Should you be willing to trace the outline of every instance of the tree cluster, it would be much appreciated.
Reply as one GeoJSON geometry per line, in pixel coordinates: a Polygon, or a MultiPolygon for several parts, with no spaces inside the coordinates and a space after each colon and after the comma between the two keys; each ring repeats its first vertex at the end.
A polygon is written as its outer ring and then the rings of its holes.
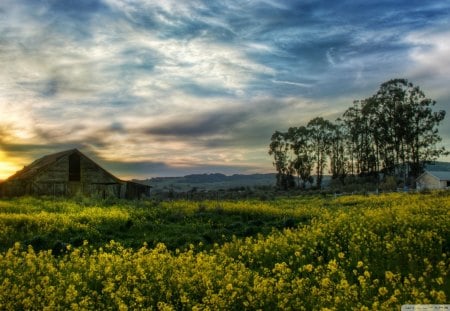
{"type": "Polygon", "coordinates": [[[376,94],[366,99],[354,101],[352,106],[347,109],[340,118],[333,122],[317,117],[308,122],[306,126],[291,127],[285,132],[277,131],[272,135],[268,153],[273,156],[275,168],[277,172],[277,186],[283,189],[295,187],[295,175],[299,187],[305,187],[307,183],[313,185],[313,173],[315,177],[315,186],[320,189],[326,166],[332,179],[338,179],[343,183],[347,176],[372,176],[377,180],[391,176],[402,179],[405,185],[411,185],[422,172],[426,163],[435,160],[441,155],[448,154],[443,147],[436,146],[441,140],[438,131],[438,126],[445,116],[445,111],[434,112],[433,107],[437,102],[426,97],[422,90],[405,79],[393,79],[382,84],[376,94]]]}

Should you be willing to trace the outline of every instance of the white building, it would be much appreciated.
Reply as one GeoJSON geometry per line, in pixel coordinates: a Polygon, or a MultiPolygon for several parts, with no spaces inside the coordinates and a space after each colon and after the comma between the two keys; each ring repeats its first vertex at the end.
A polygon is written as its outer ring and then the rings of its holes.
{"type": "Polygon", "coordinates": [[[450,189],[450,171],[431,171],[425,170],[425,172],[419,176],[416,180],[416,186],[418,190],[425,189],[450,189]]]}

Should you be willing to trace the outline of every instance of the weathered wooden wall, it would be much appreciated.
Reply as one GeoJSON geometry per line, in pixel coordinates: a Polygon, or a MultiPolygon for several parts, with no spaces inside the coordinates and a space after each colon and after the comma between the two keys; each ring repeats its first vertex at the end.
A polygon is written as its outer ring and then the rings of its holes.
{"type": "Polygon", "coordinates": [[[11,197],[27,195],[31,194],[31,182],[29,181],[19,180],[15,180],[13,181],[9,181],[3,182],[1,186],[0,187],[0,195],[3,197],[11,197]]]}
{"type": "Polygon", "coordinates": [[[150,187],[146,185],[139,184],[134,182],[126,182],[126,187],[125,198],[130,199],[139,199],[150,196],[150,187]]]}

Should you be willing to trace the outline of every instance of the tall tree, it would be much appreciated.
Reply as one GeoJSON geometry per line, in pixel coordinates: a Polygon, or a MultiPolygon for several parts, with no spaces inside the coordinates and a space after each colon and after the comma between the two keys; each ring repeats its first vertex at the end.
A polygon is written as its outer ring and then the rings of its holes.
{"type": "Polygon", "coordinates": [[[333,179],[340,179],[343,183],[347,173],[347,158],[345,152],[345,138],[344,127],[341,119],[337,119],[335,123],[331,124],[330,131],[330,146],[329,150],[330,162],[330,172],[333,179]]]}
{"type": "Polygon", "coordinates": [[[298,183],[299,187],[305,188],[306,183],[312,183],[312,178],[311,173],[314,159],[312,153],[313,147],[311,143],[310,134],[308,130],[304,125],[299,127],[293,127],[289,128],[288,133],[289,138],[290,142],[290,147],[295,155],[290,163],[290,165],[297,175],[298,183]]]}
{"type": "Polygon", "coordinates": [[[310,133],[311,142],[314,147],[314,153],[313,153],[316,166],[316,184],[317,188],[321,187],[323,176],[323,172],[327,162],[327,155],[329,151],[330,137],[330,133],[332,125],[329,121],[325,120],[321,117],[317,117],[308,122],[307,127],[310,133]]]}
{"type": "Polygon", "coordinates": [[[288,154],[289,145],[287,141],[287,133],[277,131],[272,135],[268,153],[274,157],[274,161],[273,164],[277,172],[277,187],[282,188],[286,190],[289,187],[290,171],[288,164],[289,161],[288,154]]]}
{"type": "Polygon", "coordinates": [[[374,161],[373,143],[370,125],[370,116],[367,112],[366,105],[366,100],[357,100],[353,102],[353,106],[347,109],[343,115],[343,121],[346,137],[348,139],[347,146],[347,152],[349,153],[350,163],[350,174],[355,175],[363,176],[370,175],[373,171],[375,166],[374,161]]]}
{"type": "Polygon", "coordinates": [[[354,101],[353,106],[348,108],[343,115],[343,119],[344,131],[346,139],[346,151],[348,155],[349,159],[349,172],[351,175],[355,175],[359,174],[359,164],[357,154],[358,149],[357,148],[358,143],[360,119],[361,111],[359,107],[359,102],[354,101]]]}
{"type": "Polygon", "coordinates": [[[385,133],[381,138],[385,146],[391,146],[388,150],[392,153],[391,157],[394,161],[394,166],[403,168],[402,172],[406,178],[408,174],[412,177],[417,177],[422,171],[426,162],[433,160],[447,153],[444,148],[439,148],[435,145],[441,141],[437,128],[440,123],[445,117],[445,111],[434,112],[432,108],[437,102],[426,97],[423,91],[417,86],[415,86],[406,79],[394,79],[383,83],[374,97],[379,107],[379,125],[383,125],[386,128],[385,133]]]}
{"type": "Polygon", "coordinates": [[[365,123],[369,138],[369,148],[365,151],[371,154],[368,156],[369,162],[370,175],[376,174],[378,180],[380,169],[381,162],[380,155],[383,146],[381,142],[383,127],[379,121],[379,105],[373,96],[364,100],[361,111],[362,115],[364,115],[365,123]]]}

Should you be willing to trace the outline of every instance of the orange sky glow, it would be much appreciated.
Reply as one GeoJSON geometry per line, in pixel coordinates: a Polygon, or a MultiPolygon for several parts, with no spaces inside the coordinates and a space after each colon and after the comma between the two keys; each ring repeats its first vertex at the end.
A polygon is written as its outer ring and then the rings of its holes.
{"type": "Polygon", "coordinates": [[[0,180],[4,180],[6,179],[17,171],[21,169],[22,165],[19,163],[22,162],[16,159],[7,157],[4,152],[3,153],[0,149],[0,180]]]}

